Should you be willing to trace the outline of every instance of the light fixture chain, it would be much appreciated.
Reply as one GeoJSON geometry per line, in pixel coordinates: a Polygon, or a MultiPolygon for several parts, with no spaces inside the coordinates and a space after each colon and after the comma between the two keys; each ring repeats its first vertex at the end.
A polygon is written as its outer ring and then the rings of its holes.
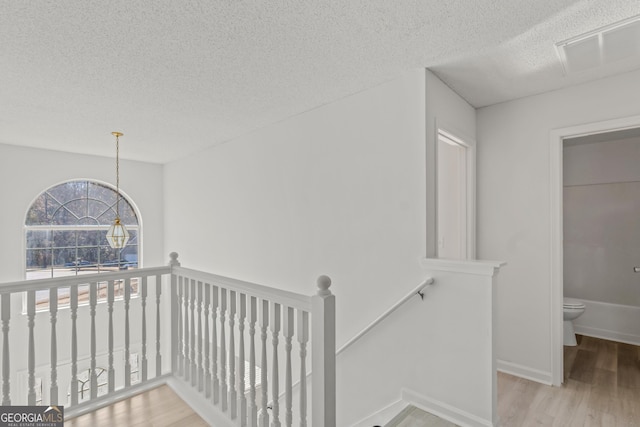
{"type": "Polygon", "coordinates": [[[116,185],[117,189],[116,200],[116,218],[120,219],[119,214],[119,201],[120,197],[119,188],[119,135],[116,135],[116,185]]]}
{"type": "Polygon", "coordinates": [[[120,223],[119,209],[120,195],[119,184],[120,180],[119,173],[119,137],[124,134],[115,131],[111,133],[116,137],[116,217],[113,224],[107,232],[106,237],[110,247],[119,250],[121,255],[122,250],[126,245],[129,239],[129,233],[124,225],[120,223]]]}

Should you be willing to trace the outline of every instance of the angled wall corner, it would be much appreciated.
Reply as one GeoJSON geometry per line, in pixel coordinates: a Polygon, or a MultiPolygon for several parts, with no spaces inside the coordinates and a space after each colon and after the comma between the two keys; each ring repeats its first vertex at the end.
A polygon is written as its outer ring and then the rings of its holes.
{"type": "MultiPolygon", "coordinates": [[[[431,258],[436,257],[438,252],[437,237],[437,148],[439,136],[439,132],[443,130],[461,139],[475,150],[476,130],[476,111],[473,107],[438,78],[434,73],[427,69],[425,76],[425,93],[426,165],[426,257],[431,258]]],[[[468,253],[475,255],[475,239],[472,239],[468,253]]],[[[475,176],[475,154],[471,157],[473,162],[471,170],[475,176]]],[[[475,234],[475,219],[469,232],[475,234]]],[[[475,204],[475,191],[473,191],[474,197],[475,204]]]]}

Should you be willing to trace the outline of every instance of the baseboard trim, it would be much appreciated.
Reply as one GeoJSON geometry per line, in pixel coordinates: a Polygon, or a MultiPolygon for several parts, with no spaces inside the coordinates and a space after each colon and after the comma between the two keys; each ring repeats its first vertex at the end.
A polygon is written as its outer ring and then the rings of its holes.
{"type": "Polygon", "coordinates": [[[199,392],[189,384],[185,383],[182,379],[172,376],[167,378],[166,382],[169,387],[183,400],[204,420],[212,426],[221,427],[236,427],[235,423],[224,415],[217,407],[213,405],[213,402],[206,398],[199,392]]]}
{"type": "Polygon", "coordinates": [[[548,385],[552,385],[553,384],[551,372],[542,371],[514,363],[498,359],[496,363],[498,372],[501,372],[548,385]]]}
{"type": "Polygon", "coordinates": [[[577,334],[603,339],[640,346],[640,336],[612,331],[608,330],[591,327],[586,326],[574,325],[574,329],[577,334]]]}
{"type": "Polygon", "coordinates": [[[166,384],[202,418],[212,426],[221,427],[236,427],[236,424],[225,416],[224,414],[199,392],[184,381],[169,374],[155,378],[143,383],[137,384],[125,390],[121,390],[111,394],[65,409],[65,420],[70,420],[77,417],[132,397],[136,395],[166,384]]]}
{"type": "Polygon", "coordinates": [[[166,384],[171,377],[169,373],[165,375],[149,380],[143,383],[136,384],[126,389],[122,389],[101,397],[70,407],[66,407],[64,416],[65,420],[69,420],[110,405],[166,384]]]}
{"type": "Polygon", "coordinates": [[[387,424],[405,408],[409,404],[401,399],[399,399],[373,414],[351,425],[351,427],[360,427],[383,426],[387,424]]]}
{"type": "Polygon", "coordinates": [[[406,389],[402,389],[402,400],[432,414],[449,421],[461,427],[493,427],[494,423],[490,420],[479,417],[440,401],[419,394],[413,391],[406,389]]]}

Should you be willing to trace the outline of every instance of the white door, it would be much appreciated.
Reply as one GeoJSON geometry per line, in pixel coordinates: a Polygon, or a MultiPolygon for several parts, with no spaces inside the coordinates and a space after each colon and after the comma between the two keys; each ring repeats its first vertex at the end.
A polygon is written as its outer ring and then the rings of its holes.
{"type": "Polygon", "coordinates": [[[437,235],[437,257],[448,259],[468,259],[468,187],[467,146],[457,138],[440,130],[438,134],[437,153],[437,211],[436,215],[437,223],[436,227],[437,235]]]}

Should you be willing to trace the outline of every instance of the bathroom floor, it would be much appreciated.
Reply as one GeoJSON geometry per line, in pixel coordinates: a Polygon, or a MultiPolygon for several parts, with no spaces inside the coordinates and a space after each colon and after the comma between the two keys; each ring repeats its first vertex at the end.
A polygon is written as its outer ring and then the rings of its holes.
{"type": "Polygon", "coordinates": [[[564,347],[564,364],[565,380],[562,387],[553,387],[498,372],[498,414],[501,427],[513,427],[534,425],[549,426],[640,426],[640,353],[640,347],[631,345],[578,335],[578,347],[564,347]]]}
{"type": "Polygon", "coordinates": [[[572,347],[564,347],[564,380],[570,379],[593,385],[606,385],[625,388],[636,389],[640,388],[640,347],[632,345],[579,335],[576,335],[578,342],[578,346],[572,347]]]}

